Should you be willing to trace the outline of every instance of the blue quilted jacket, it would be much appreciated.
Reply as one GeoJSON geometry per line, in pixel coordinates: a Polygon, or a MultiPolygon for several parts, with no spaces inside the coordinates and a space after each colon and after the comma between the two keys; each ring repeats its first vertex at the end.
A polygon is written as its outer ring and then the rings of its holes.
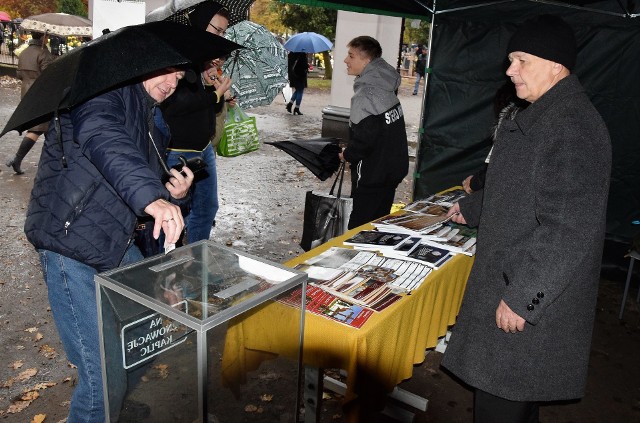
{"type": "Polygon", "coordinates": [[[47,133],[27,213],[25,229],[28,240],[38,249],[50,250],[94,267],[100,272],[117,267],[132,237],[138,216],[145,216],[144,208],[157,199],[170,199],[170,195],[159,179],[162,172],[159,157],[150,141],[149,130],[163,158],[169,133],[153,100],[139,83],[113,90],[87,101],[60,116],[62,143],[58,141],[55,126],[52,122],[47,133]],[[63,164],[63,153],[66,160],[66,168],[63,164]]]}

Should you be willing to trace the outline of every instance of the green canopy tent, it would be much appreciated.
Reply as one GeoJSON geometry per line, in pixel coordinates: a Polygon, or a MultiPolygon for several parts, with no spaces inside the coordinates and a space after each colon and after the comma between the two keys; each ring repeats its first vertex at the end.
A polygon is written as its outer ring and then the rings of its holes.
{"type": "Polygon", "coordinates": [[[632,0],[577,0],[567,1],[502,0],[492,1],[464,0],[341,0],[337,1],[281,0],[285,2],[333,8],[358,12],[417,18],[432,21],[428,65],[429,70],[421,120],[421,131],[414,175],[414,198],[418,199],[448,187],[459,184],[462,179],[480,168],[491,146],[489,136],[494,123],[493,96],[506,80],[506,45],[515,28],[524,20],[534,15],[548,13],[561,16],[575,29],[579,50],[575,71],[607,124],[613,144],[613,166],[608,210],[607,231],[609,238],[626,242],[636,233],[640,232],[640,226],[631,222],[640,219],[640,91],[640,3],[632,0]]]}

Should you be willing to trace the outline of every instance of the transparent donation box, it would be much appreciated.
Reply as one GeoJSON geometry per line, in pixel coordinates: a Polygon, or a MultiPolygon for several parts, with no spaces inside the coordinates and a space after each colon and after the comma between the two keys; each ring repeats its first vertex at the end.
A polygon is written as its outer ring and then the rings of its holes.
{"type": "Polygon", "coordinates": [[[96,280],[107,421],[173,422],[232,422],[248,420],[262,422],[296,422],[301,388],[300,379],[306,274],[206,241],[201,241],[134,264],[97,275],[96,280]]]}

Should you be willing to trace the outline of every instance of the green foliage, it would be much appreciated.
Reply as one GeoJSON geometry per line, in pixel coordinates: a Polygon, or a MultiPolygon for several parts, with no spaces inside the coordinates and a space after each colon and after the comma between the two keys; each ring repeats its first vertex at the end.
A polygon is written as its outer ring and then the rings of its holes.
{"type": "Polygon", "coordinates": [[[337,12],[336,10],[290,4],[285,4],[278,2],[273,2],[273,7],[277,10],[283,24],[295,32],[315,32],[323,35],[332,40],[335,38],[335,31],[337,19],[337,12]]]}
{"type": "Polygon", "coordinates": [[[250,20],[263,26],[275,34],[282,35],[286,33],[287,29],[280,19],[278,12],[272,5],[276,2],[273,0],[256,0],[251,7],[249,16],[250,20]]]}
{"type": "Polygon", "coordinates": [[[87,17],[87,11],[82,1],[83,0],[57,0],[57,11],[63,13],[80,16],[87,17]]]}
{"type": "Polygon", "coordinates": [[[405,22],[403,38],[403,43],[409,45],[413,43],[420,45],[428,45],[429,38],[430,24],[428,21],[420,21],[412,19],[406,19],[405,22]],[[416,27],[416,23],[420,23],[418,27],[416,27]]]}

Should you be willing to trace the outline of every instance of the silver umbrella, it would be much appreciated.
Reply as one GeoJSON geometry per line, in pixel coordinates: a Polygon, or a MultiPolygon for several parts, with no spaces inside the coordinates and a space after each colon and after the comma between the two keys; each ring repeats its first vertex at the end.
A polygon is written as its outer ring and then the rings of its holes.
{"type": "Polygon", "coordinates": [[[32,16],[25,19],[20,23],[20,27],[26,30],[34,31],[63,37],[72,36],[77,36],[92,37],[92,23],[89,19],[75,15],[71,15],[64,13],[46,13],[32,16]]]}
{"type": "Polygon", "coordinates": [[[223,72],[230,76],[232,80],[232,90],[237,97],[240,107],[247,108],[270,104],[288,82],[287,52],[275,36],[264,27],[251,21],[243,21],[227,29],[225,37],[246,48],[234,51],[223,66],[223,72]]]}

